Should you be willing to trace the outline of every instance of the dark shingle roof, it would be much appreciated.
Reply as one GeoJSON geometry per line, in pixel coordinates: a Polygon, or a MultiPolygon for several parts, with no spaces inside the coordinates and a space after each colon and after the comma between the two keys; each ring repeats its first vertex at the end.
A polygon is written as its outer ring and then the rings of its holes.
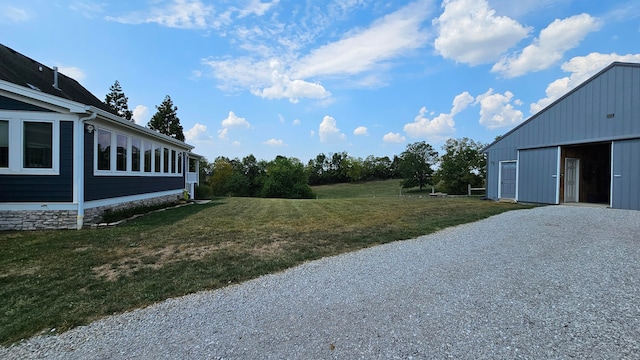
{"type": "Polygon", "coordinates": [[[45,93],[95,107],[109,112],[114,113],[107,104],[101,101],[75,80],[65,75],[58,72],[58,89],[54,88],[54,70],[5,46],[0,43],[0,79],[12,83],[29,88],[35,88],[45,93]]]}

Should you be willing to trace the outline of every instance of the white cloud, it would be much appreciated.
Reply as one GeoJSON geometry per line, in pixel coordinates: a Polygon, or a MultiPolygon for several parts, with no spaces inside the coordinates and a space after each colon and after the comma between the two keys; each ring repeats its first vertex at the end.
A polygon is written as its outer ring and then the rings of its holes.
{"type": "Polygon", "coordinates": [[[278,118],[280,123],[283,124],[285,123],[285,119],[283,115],[279,114],[278,113],[278,118]]]}
{"type": "MultiPolygon", "coordinates": [[[[237,58],[223,57],[203,59],[203,63],[211,68],[221,90],[229,92],[248,90],[254,95],[269,99],[289,99],[293,104],[304,98],[320,100],[323,106],[330,102],[331,92],[320,83],[323,77],[343,77],[360,76],[362,81],[351,82],[362,87],[378,87],[382,85],[380,73],[391,66],[390,61],[401,57],[425,45],[429,36],[422,27],[429,14],[426,2],[419,1],[376,20],[369,27],[352,29],[341,39],[313,49],[318,36],[327,35],[332,38],[335,34],[320,34],[337,20],[325,13],[321,13],[314,7],[308,7],[303,11],[307,15],[300,15],[300,23],[281,24],[274,20],[266,26],[238,26],[232,31],[238,46],[252,55],[237,58]],[[305,54],[304,49],[312,49],[305,54]],[[375,72],[375,76],[365,72],[375,72]]],[[[347,12],[360,5],[344,3],[335,8],[340,13],[347,12]]]]}
{"type": "Polygon", "coordinates": [[[403,129],[412,138],[421,137],[435,141],[439,141],[446,137],[455,133],[455,123],[452,115],[442,113],[432,119],[425,117],[427,111],[426,107],[422,107],[412,123],[406,124],[403,129]]]}
{"type": "Polygon", "coordinates": [[[320,124],[318,133],[320,137],[320,141],[324,143],[331,143],[340,142],[346,140],[346,135],[343,133],[341,133],[339,128],[337,128],[336,120],[330,116],[325,116],[320,124]]]}
{"type": "Polygon", "coordinates": [[[238,11],[238,17],[241,18],[251,15],[262,16],[269,10],[274,6],[278,4],[280,0],[273,0],[272,2],[268,2],[264,3],[259,0],[251,0],[242,8],[236,8],[238,11]]]}
{"type": "Polygon", "coordinates": [[[557,19],[540,32],[540,36],[530,45],[525,48],[520,54],[502,57],[502,59],[492,67],[491,71],[500,73],[507,78],[511,78],[523,75],[529,72],[545,70],[561,60],[565,52],[577,46],[589,32],[595,31],[599,29],[600,25],[599,21],[587,14],[581,14],[561,20],[557,19]]]}
{"type": "Polygon", "coordinates": [[[221,24],[214,19],[215,11],[213,5],[205,5],[201,0],[173,0],[171,3],[142,11],[132,13],[119,17],[107,17],[106,19],[112,21],[128,24],[134,24],[155,23],[161,26],[184,29],[199,29],[218,28],[221,24]]]}
{"type": "MultiPolygon", "coordinates": [[[[449,136],[455,133],[455,125],[454,116],[458,114],[474,102],[474,98],[466,91],[454,97],[450,113],[442,113],[432,119],[425,116],[428,114],[426,107],[422,107],[412,123],[409,123],[404,126],[404,130],[410,137],[423,137],[435,141],[440,141],[449,136]]],[[[430,116],[435,115],[431,111],[430,116]]]]}
{"type": "Polygon", "coordinates": [[[81,69],[77,67],[70,66],[66,66],[58,65],[58,69],[60,73],[62,73],[67,76],[70,77],[79,82],[82,82],[86,77],[86,76],[85,72],[81,69]]]}
{"type": "Polygon", "coordinates": [[[251,91],[253,94],[268,99],[276,99],[289,98],[289,102],[296,103],[302,98],[323,99],[331,95],[322,85],[301,80],[290,80],[288,76],[280,73],[276,69],[272,73],[271,86],[260,90],[256,89],[251,91]]]}
{"type": "Polygon", "coordinates": [[[528,35],[530,29],[524,27],[514,20],[505,16],[496,16],[495,10],[491,9],[486,0],[445,0],[442,5],[444,10],[440,17],[432,21],[438,28],[438,37],[435,41],[435,47],[440,56],[471,65],[476,65],[495,61],[506,51],[528,35]]]}
{"type": "Polygon", "coordinates": [[[402,143],[406,141],[405,137],[398,133],[389,132],[383,136],[383,142],[388,143],[402,143]]]}
{"type": "Polygon", "coordinates": [[[407,6],[376,21],[368,28],[351,34],[347,37],[316,49],[293,66],[294,77],[303,78],[316,76],[349,75],[358,74],[373,69],[382,62],[398,57],[412,50],[422,47],[428,39],[428,35],[422,28],[422,24],[429,14],[424,2],[417,2],[407,6]]]}
{"type": "Polygon", "coordinates": [[[298,119],[294,119],[292,122],[293,125],[296,126],[301,124],[301,121],[298,119]]]}
{"type": "Polygon", "coordinates": [[[251,128],[250,124],[245,118],[239,117],[232,111],[229,111],[228,116],[228,117],[223,120],[222,119],[221,125],[226,128],[251,128]]]}
{"type": "Polygon", "coordinates": [[[146,126],[146,125],[150,119],[149,113],[149,109],[147,106],[141,105],[137,105],[133,110],[133,116],[132,116],[136,124],[144,126],[146,126]]]}
{"type": "Polygon", "coordinates": [[[494,94],[493,89],[489,89],[487,92],[476,97],[475,104],[479,103],[481,107],[480,112],[480,118],[479,123],[489,129],[493,129],[505,127],[511,127],[520,124],[524,119],[522,111],[515,109],[511,103],[517,104],[521,104],[521,102],[513,99],[514,94],[507,90],[504,94],[494,94]]]}
{"type": "Polygon", "coordinates": [[[369,136],[367,127],[361,126],[360,126],[355,129],[354,130],[354,135],[361,136],[369,136]]]}
{"type": "Polygon", "coordinates": [[[452,107],[450,115],[453,116],[457,115],[459,113],[465,109],[471,104],[473,103],[474,99],[467,91],[464,92],[456,96],[453,101],[453,107],[452,107]]]}
{"type": "Polygon", "coordinates": [[[571,90],[585,81],[590,77],[607,66],[616,61],[625,62],[640,62],[640,54],[635,54],[619,55],[615,53],[608,54],[594,53],[583,56],[575,57],[564,63],[561,67],[564,72],[572,73],[570,76],[558,79],[549,84],[546,89],[546,97],[530,105],[530,113],[535,114],[558,99],[571,90]]]}
{"type": "Polygon", "coordinates": [[[311,130],[310,133],[310,137],[314,137],[315,135],[315,131],[311,130]]]}
{"type": "Polygon", "coordinates": [[[213,138],[208,132],[207,126],[202,124],[197,123],[190,129],[189,129],[184,133],[186,142],[194,144],[205,143],[213,143],[213,138]]]}
{"type": "Polygon", "coordinates": [[[101,4],[84,1],[74,1],[69,7],[70,9],[80,13],[84,16],[88,18],[93,19],[97,15],[103,12],[104,4],[101,4]]]}
{"type": "Polygon", "coordinates": [[[9,5],[0,5],[0,23],[17,23],[29,21],[33,16],[27,10],[13,6],[9,5]]]}
{"type": "Polygon", "coordinates": [[[224,141],[228,141],[229,139],[228,135],[229,131],[229,129],[227,128],[223,128],[218,130],[218,135],[219,139],[223,140],[224,141]]]}
{"type": "Polygon", "coordinates": [[[222,128],[218,132],[218,136],[221,140],[228,141],[229,139],[229,129],[234,128],[238,129],[239,128],[244,128],[248,129],[251,128],[251,125],[245,118],[239,117],[232,111],[229,111],[228,116],[221,122],[222,128]]]}
{"type": "Polygon", "coordinates": [[[287,145],[282,141],[284,140],[276,139],[273,138],[263,142],[263,144],[271,146],[276,146],[280,147],[285,146],[287,145]]]}

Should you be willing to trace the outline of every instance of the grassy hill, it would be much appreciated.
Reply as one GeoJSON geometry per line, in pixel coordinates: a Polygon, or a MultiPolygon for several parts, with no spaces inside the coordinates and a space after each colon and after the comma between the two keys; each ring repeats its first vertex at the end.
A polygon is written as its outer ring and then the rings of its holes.
{"type": "Polygon", "coordinates": [[[401,179],[386,180],[352,183],[347,183],[313,186],[312,189],[316,194],[318,199],[333,199],[356,198],[395,197],[401,195],[417,195],[430,193],[431,188],[423,189],[421,193],[418,188],[406,189],[401,189],[401,179]]]}

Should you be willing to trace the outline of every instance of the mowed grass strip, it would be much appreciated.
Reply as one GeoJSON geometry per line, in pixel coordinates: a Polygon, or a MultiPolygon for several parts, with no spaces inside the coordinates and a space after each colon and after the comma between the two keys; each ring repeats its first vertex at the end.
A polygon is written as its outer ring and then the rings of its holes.
{"type": "Polygon", "coordinates": [[[214,289],[285,269],[306,261],[430,233],[446,227],[477,220],[524,206],[467,198],[356,198],[301,200],[242,198],[218,199],[207,205],[191,205],[150,214],[117,227],[76,231],[0,232],[0,342],[5,345],[41,333],[57,333],[102,317],[147,305],[169,298],[208,289],[214,289]]]}

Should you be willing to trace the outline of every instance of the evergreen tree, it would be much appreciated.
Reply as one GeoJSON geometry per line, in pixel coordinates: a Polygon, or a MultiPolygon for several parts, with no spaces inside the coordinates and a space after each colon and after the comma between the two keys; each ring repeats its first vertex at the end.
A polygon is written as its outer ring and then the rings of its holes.
{"type": "Polygon", "coordinates": [[[157,111],[148,123],[147,126],[151,129],[172,137],[183,142],[185,139],[183,129],[177,116],[177,108],[173,103],[169,95],[168,94],[159,106],[156,106],[157,111]]]}
{"type": "Polygon", "coordinates": [[[133,112],[128,109],[128,99],[125,95],[117,79],[114,84],[109,88],[110,92],[106,95],[105,99],[105,103],[119,116],[124,118],[130,121],[134,121],[132,118],[133,112]]]}

